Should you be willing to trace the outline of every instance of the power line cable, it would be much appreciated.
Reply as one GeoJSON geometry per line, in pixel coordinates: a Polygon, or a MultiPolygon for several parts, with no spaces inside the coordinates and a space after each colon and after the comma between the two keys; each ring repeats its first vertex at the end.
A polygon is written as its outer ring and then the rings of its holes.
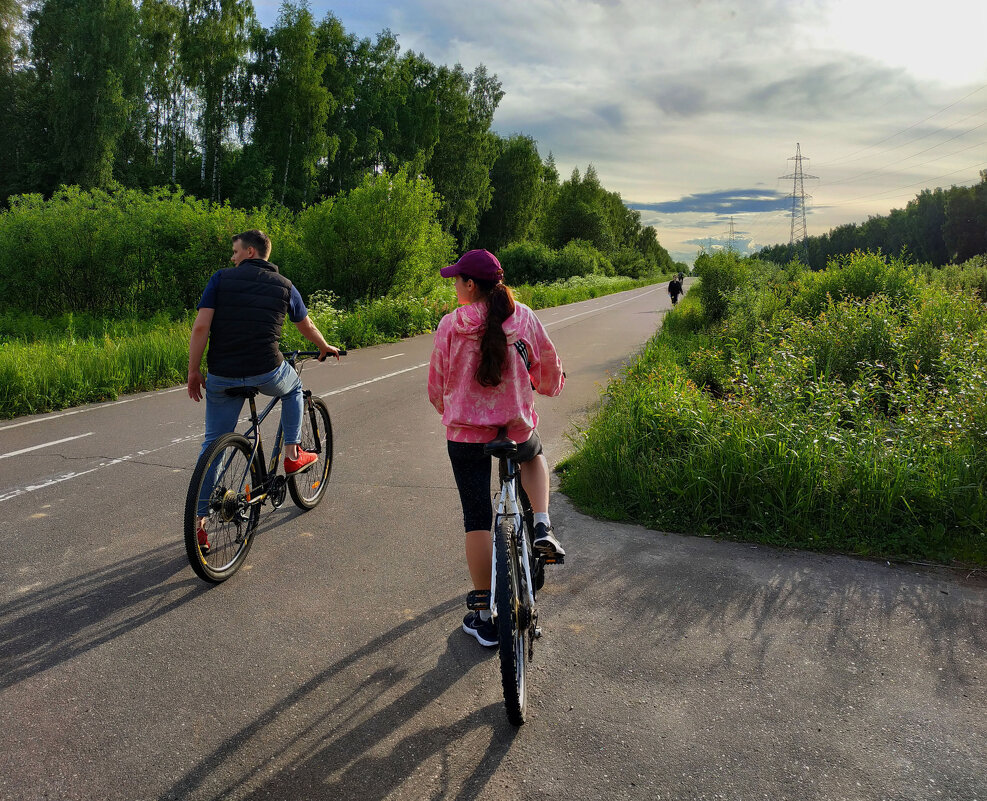
{"type": "Polygon", "coordinates": [[[829,207],[848,205],[850,203],[860,200],[889,194],[893,194],[902,190],[931,183],[960,172],[964,172],[973,169],[982,169],[987,167],[987,163],[981,161],[974,164],[930,179],[926,179],[907,185],[867,195],[859,196],[842,201],[828,204],[829,207]]]}
{"type": "MultiPolygon", "coordinates": [[[[920,141],[948,130],[964,122],[969,119],[980,115],[987,111],[987,107],[974,112],[952,123],[895,146],[882,151],[883,154],[890,153],[920,141]]],[[[956,138],[984,126],[982,124],[951,138],[956,138]]],[[[860,157],[850,161],[859,161],[865,157],[860,157]]],[[[950,140],[945,140],[942,144],[950,140]]]]}
{"type": "MultiPolygon", "coordinates": [[[[824,186],[831,186],[855,182],[867,176],[875,173],[882,172],[889,167],[897,165],[928,151],[935,149],[936,145],[914,154],[913,155],[892,163],[880,168],[874,169],[850,178],[840,180],[825,182],[824,186]]],[[[910,169],[915,169],[950,157],[977,147],[987,147],[987,141],[983,141],[918,164],[911,165],[910,169]]],[[[987,121],[985,123],[966,132],[967,133],[974,131],[981,127],[987,126],[987,121]]],[[[961,134],[956,137],[952,137],[949,141],[965,134],[961,134]]]]}
{"type": "Polygon", "coordinates": [[[987,88],[987,84],[984,84],[957,100],[936,112],[884,138],[874,143],[835,160],[823,163],[818,166],[829,166],[847,161],[858,154],[872,149],[898,136],[947,111],[972,96],[987,88]]]}

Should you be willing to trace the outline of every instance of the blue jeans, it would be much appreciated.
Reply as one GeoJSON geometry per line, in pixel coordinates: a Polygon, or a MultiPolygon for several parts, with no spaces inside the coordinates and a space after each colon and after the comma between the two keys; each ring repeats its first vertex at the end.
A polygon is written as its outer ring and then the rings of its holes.
{"type": "MultiPolygon", "coordinates": [[[[261,375],[239,378],[222,377],[209,373],[206,377],[206,399],[205,432],[200,458],[214,441],[225,433],[235,431],[245,399],[228,395],[224,390],[234,387],[256,386],[264,395],[281,397],[281,419],[285,444],[299,444],[301,439],[301,427],[304,401],[302,384],[294,369],[284,361],[277,369],[261,375]]],[[[199,508],[199,516],[205,516],[205,503],[211,491],[212,481],[207,478],[203,485],[199,508]]]]}

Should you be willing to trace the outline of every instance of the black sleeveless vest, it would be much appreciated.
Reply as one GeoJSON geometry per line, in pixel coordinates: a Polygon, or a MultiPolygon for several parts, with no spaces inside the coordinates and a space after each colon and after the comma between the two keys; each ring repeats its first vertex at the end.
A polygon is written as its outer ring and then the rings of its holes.
{"type": "Polygon", "coordinates": [[[272,371],[283,362],[279,344],[283,324],[290,306],[291,282],[279,274],[277,266],[260,259],[247,259],[237,266],[220,271],[215,310],[210,330],[207,358],[208,371],[219,376],[234,378],[259,375],[272,371]]]}

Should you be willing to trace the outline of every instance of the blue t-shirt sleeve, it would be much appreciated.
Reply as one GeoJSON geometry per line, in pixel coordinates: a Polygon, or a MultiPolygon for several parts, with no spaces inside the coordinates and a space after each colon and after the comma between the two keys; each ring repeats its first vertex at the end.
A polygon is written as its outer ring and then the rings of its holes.
{"type": "Polygon", "coordinates": [[[296,287],[292,285],[290,298],[289,319],[294,323],[302,322],[308,314],[307,309],[299,292],[296,287]]]}
{"type": "Polygon", "coordinates": [[[208,308],[215,309],[219,282],[219,272],[215,272],[211,277],[208,282],[196,309],[208,308]]]}

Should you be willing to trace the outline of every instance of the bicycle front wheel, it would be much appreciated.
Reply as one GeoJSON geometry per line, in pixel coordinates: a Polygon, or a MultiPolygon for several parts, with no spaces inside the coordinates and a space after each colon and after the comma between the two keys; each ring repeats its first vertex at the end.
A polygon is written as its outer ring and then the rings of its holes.
{"type": "Polygon", "coordinates": [[[527,604],[527,594],[516,541],[516,527],[513,518],[505,518],[496,526],[495,543],[497,579],[496,594],[500,665],[507,717],[513,725],[520,726],[525,722],[527,693],[526,674],[528,650],[526,641],[530,622],[530,610],[527,604]]]}
{"type": "MultiPolygon", "coordinates": [[[[528,552],[530,556],[530,569],[534,593],[537,599],[537,592],[541,590],[544,584],[546,562],[545,557],[535,552],[531,544],[534,528],[534,522],[533,511],[528,497],[519,479],[516,484],[518,499],[524,519],[526,536],[528,540],[528,552]]],[[[504,461],[500,459],[499,468],[499,480],[502,484],[506,477],[506,467],[504,461]]]]}
{"type": "Polygon", "coordinates": [[[251,443],[241,435],[231,433],[220,436],[200,458],[193,473],[186,500],[184,526],[184,536],[187,555],[192,568],[199,577],[208,582],[219,583],[231,577],[243,564],[251,547],[260,512],[260,505],[250,504],[251,492],[262,488],[260,467],[252,457],[251,443]],[[198,518],[204,518],[205,541],[200,543],[198,518]]]}
{"type": "Polygon", "coordinates": [[[321,398],[307,397],[303,416],[300,446],[303,450],[317,454],[318,458],[306,472],[290,476],[288,480],[288,489],[294,503],[303,510],[313,509],[322,499],[326,492],[332,466],[333,450],[333,439],[331,422],[327,405],[321,398]]]}

